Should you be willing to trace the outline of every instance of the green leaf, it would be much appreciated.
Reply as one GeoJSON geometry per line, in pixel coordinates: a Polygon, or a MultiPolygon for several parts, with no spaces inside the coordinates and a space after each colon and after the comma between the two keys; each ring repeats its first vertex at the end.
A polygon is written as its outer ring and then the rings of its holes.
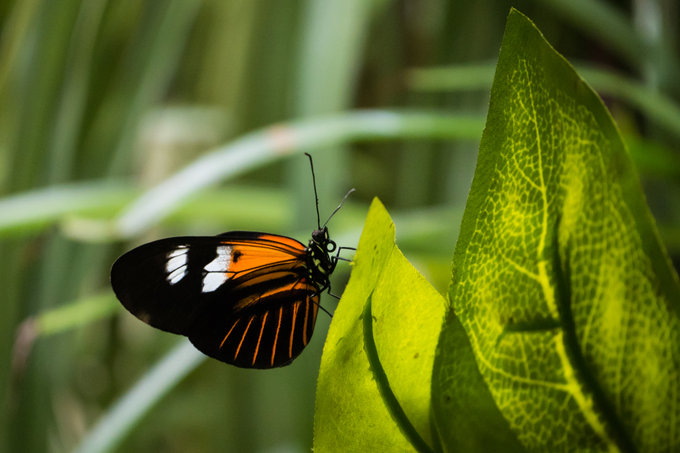
{"type": "Polygon", "coordinates": [[[615,124],[599,98],[524,16],[513,10],[509,16],[491,95],[491,101],[477,167],[454,256],[453,281],[449,294],[456,314],[467,334],[481,373],[497,405],[520,441],[529,449],[547,451],[669,451],[680,447],[680,285],[661,243],[631,163],[615,124]]]}
{"type": "Polygon", "coordinates": [[[430,424],[430,389],[434,354],[445,310],[445,301],[409,263],[394,243],[394,225],[379,200],[373,200],[354,260],[354,269],[332,321],[324,348],[317,388],[314,436],[314,451],[350,451],[431,451],[433,446],[430,424]]]}
{"type": "Polygon", "coordinates": [[[520,452],[525,451],[511,430],[508,423],[499,410],[478,369],[470,343],[462,326],[451,309],[446,315],[445,326],[441,333],[433,370],[432,383],[432,401],[434,423],[440,443],[445,452],[520,452]]]}

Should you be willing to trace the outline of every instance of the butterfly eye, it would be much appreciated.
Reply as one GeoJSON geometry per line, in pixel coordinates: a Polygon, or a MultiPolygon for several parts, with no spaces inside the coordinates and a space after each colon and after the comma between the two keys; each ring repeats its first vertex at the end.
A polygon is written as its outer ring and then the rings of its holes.
{"type": "Polygon", "coordinates": [[[333,241],[329,241],[326,246],[326,250],[329,252],[332,252],[336,250],[336,243],[333,241]]]}

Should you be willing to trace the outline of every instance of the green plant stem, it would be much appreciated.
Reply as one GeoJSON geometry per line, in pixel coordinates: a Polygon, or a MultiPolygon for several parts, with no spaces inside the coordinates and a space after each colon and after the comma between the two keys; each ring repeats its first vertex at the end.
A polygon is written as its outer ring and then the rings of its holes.
{"type": "Polygon", "coordinates": [[[138,234],[165,216],[181,201],[190,195],[222,180],[248,170],[262,163],[281,158],[289,154],[355,141],[371,141],[420,138],[439,139],[460,139],[477,140],[482,129],[482,121],[480,117],[430,112],[406,112],[379,110],[345,113],[273,126],[253,132],[202,157],[147,192],[128,208],[116,221],[115,232],[122,237],[130,237],[138,234]]]}
{"type": "Polygon", "coordinates": [[[610,95],[626,101],[638,109],[650,119],[674,134],[680,135],[680,108],[666,96],[657,92],[634,80],[620,75],[614,72],[595,68],[579,66],[578,71],[585,80],[593,86],[598,92],[610,95]]]}
{"type": "Polygon", "coordinates": [[[40,228],[47,224],[57,221],[67,215],[74,214],[110,206],[119,207],[133,196],[134,190],[127,185],[108,181],[90,181],[82,183],[72,183],[24,192],[0,199],[0,236],[10,235],[15,232],[20,233],[40,228]]]}
{"type": "Polygon", "coordinates": [[[105,292],[81,299],[75,302],[62,305],[39,314],[35,319],[35,332],[37,336],[51,335],[63,332],[95,321],[109,316],[119,311],[120,306],[113,295],[109,290],[105,292]]]}
{"type": "Polygon", "coordinates": [[[486,63],[482,63],[414,69],[408,72],[406,78],[409,88],[415,91],[420,91],[427,92],[480,90],[489,91],[493,80],[495,69],[495,62],[490,62],[486,63]]]}
{"type": "MultiPolygon", "coordinates": [[[[642,68],[648,72],[651,70],[655,72],[660,70],[659,64],[663,61],[664,78],[672,83],[666,83],[666,88],[678,94],[676,81],[680,72],[680,62],[677,57],[677,53],[664,41],[652,42],[648,36],[643,36],[619,8],[610,5],[604,1],[580,0],[554,0],[541,3],[550,8],[566,20],[611,48],[634,68],[642,68]]],[[[642,77],[648,74],[639,73],[642,77]]]]}
{"type": "Polygon", "coordinates": [[[553,0],[549,2],[541,2],[558,13],[568,21],[610,46],[614,50],[633,65],[638,66],[645,64],[647,45],[636,32],[622,11],[602,1],[582,0],[553,0]]]}
{"type": "MultiPolygon", "coordinates": [[[[583,65],[579,65],[578,72],[593,88],[601,94],[609,95],[621,99],[636,108],[648,118],[676,135],[680,136],[680,107],[665,96],[647,87],[634,79],[622,76],[615,72],[583,65]]],[[[425,92],[471,90],[486,90],[490,89],[495,69],[493,64],[480,64],[424,69],[416,69],[410,72],[408,79],[411,90],[425,92]]]]}
{"type": "Polygon", "coordinates": [[[111,451],[118,446],[125,436],[138,422],[164,395],[203,361],[205,357],[193,347],[188,340],[183,340],[147,373],[141,380],[116,402],[114,406],[103,416],[99,420],[92,430],[83,438],[79,446],[75,449],[75,453],[101,453],[111,451]]]}

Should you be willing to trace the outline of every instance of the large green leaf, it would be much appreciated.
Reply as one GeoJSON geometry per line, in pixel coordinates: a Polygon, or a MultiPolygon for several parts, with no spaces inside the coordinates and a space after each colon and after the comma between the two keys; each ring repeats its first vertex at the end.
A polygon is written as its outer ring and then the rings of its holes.
{"type": "MultiPolygon", "coordinates": [[[[491,95],[491,101],[477,166],[454,257],[454,275],[450,296],[456,316],[467,334],[480,372],[498,408],[519,440],[529,449],[544,451],[669,451],[680,447],[680,285],[660,241],[633,168],[613,120],[596,94],[577,75],[570,64],[550,46],[530,21],[514,10],[509,15],[491,95]]],[[[440,374],[458,358],[446,353],[436,378],[447,383],[447,377],[440,374]]],[[[447,429],[447,420],[437,420],[440,431],[447,429]]]]}
{"type": "Polygon", "coordinates": [[[314,435],[314,451],[430,451],[433,444],[430,425],[430,387],[435,350],[445,310],[445,301],[409,263],[394,244],[394,226],[382,204],[375,199],[370,209],[354,260],[354,269],[332,321],[324,349],[317,387],[314,435]]]}

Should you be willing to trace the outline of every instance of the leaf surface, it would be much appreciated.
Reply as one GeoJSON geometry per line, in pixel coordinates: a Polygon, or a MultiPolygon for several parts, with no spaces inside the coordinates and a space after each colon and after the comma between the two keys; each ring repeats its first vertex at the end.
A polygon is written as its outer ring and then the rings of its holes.
{"type": "Polygon", "coordinates": [[[394,243],[394,225],[379,200],[373,200],[358,247],[350,280],[336,309],[324,348],[317,388],[314,436],[314,451],[431,451],[433,444],[430,425],[430,388],[435,349],[445,310],[445,301],[409,263],[394,243]]]}
{"type": "MultiPolygon", "coordinates": [[[[680,284],[661,243],[638,180],[614,122],[601,101],[566,61],[551,47],[528,19],[513,9],[509,15],[491,95],[491,101],[476,171],[454,256],[454,275],[450,296],[456,316],[466,331],[480,372],[492,396],[516,436],[528,449],[546,451],[666,451],[680,448],[680,284]]],[[[437,420],[441,430],[446,428],[446,420],[437,420]]],[[[444,362],[436,370],[452,365],[444,362]]]]}

